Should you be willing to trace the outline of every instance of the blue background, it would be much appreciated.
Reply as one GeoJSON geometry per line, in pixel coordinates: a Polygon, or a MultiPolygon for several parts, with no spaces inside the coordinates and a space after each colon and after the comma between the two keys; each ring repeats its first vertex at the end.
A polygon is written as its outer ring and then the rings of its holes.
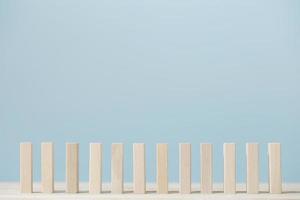
{"type": "Polygon", "coordinates": [[[300,182],[300,144],[300,89],[300,1],[259,0],[247,1],[232,0],[222,1],[209,0],[205,1],[193,0],[108,0],[96,1],[50,0],[42,1],[34,0],[18,1],[0,0],[0,159],[0,181],[17,181],[18,177],[19,141],[32,141],[34,145],[35,180],[40,180],[40,141],[55,141],[56,171],[56,181],[64,180],[64,173],[65,142],[80,142],[80,173],[81,181],[88,180],[88,142],[102,142],[104,146],[104,181],[110,181],[110,143],[115,142],[124,142],[126,154],[125,163],[125,181],[132,181],[132,152],[131,142],[145,142],[147,146],[147,181],[155,181],[155,142],[168,142],[170,151],[170,182],[178,181],[178,142],[191,142],[193,146],[193,182],[199,182],[199,142],[210,142],[214,144],[214,178],[216,182],[222,182],[222,142],[236,142],[238,150],[238,182],[245,182],[245,142],[259,142],[261,146],[261,182],[267,181],[267,142],[282,142],[283,176],[285,182],[300,182]]]}

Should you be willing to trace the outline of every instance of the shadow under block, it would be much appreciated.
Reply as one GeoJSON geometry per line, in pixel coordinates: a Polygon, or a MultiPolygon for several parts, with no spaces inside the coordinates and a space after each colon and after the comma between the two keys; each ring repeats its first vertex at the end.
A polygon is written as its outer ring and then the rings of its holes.
{"type": "Polygon", "coordinates": [[[145,144],[141,143],[136,143],[134,144],[133,145],[133,189],[134,193],[139,194],[144,194],[146,190],[146,169],[145,150],[145,144]]]}
{"type": "Polygon", "coordinates": [[[180,187],[179,189],[181,194],[187,194],[191,193],[191,144],[186,143],[182,143],[179,146],[180,153],[179,151],[180,158],[180,175],[179,173],[180,180],[180,184],[179,182],[180,187]]]}
{"type": "Polygon", "coordinates": [[[32,144],[30,143],[21,143],[20,146],[20,189],[21,193],[32,193],[33,191],[33,153],[32,144]]]}
{"type": "Polygon", "coordinates": [[[201,164],[201,170],[200,172],[201,176],[200,185],[200,189],[201,193],[212,193],[213,189],[213,145],[211,144],[201,144],[200,148],[200,152],[201,158],[200,156],[201,164]]]}
{"type": "Polygon", "coordinates": [[[46,193],[52,193],[54,190],[54,150],[53,143],[49,142],[50,143],[42,143],[41,146],[41,192],[46,193]]]}
{"type": "Polygon", "coordinates": [[[281,145],[278,143],[269,143],[268,146],[268,150],[269,170],[269,181],[270,193],[274,194],[278,194],[282,193],[282,184],[281,165],[281,145]]]}
{"type": "Polygon", "coordinates": [[[157,185],[157,193],[162,194],[167,194],[168,192],[168,144],[157,144],[157,175],[156,179],[157,185]]]}
{"type": "Polygon", "coordinates": [[[236,193],[236,147],[234,143],[226,143],[225,142],[223,151],[224,155],[224,193],[228,194],[232,194],[236,193]]]}
{"type": "Polygon", "coordinates": [[[113,145],[112,143],[111,151],[112,155],[111,156],[111,192],[117,194],[123,193],[123,165],[124,155],[123,144],[119,143],[114,143],[113,145]]]}
{"type": "Polygon", "coordinates": [[[78,193],[79,189],[79,165],[78,167],[79,159],[79,144],[77,143],[67,143],[66,146],[66,192],[69,193],[78,193]]]}
{"type": "Polygon", "coordinates": [[[247,167],[247,180],[246,187],[247,193],[252,194],[257,194],[259,191],[259,145],[256,143],[247,143],[246,146],[247,167]]]}
{"type": "Polygon", "coordinates": [[[100,143],[90,143],[90,149],[89,168],[89,193],[91,193],[96,194],[101,192],[102,190],[102,144],[100,143]]]}

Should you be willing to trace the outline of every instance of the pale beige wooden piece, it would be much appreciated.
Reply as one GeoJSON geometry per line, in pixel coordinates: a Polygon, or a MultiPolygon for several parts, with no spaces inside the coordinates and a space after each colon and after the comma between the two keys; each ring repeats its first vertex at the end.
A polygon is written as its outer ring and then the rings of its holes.
{"type": "Polygon", "coordinates": [[[161,144],[157,144],[157,174],[156,178],[157,186],[157,193],[162,194],[167,194],[168,192],[168,144],[159,143],[161,144]]]}
{"type": "Polygon", "coordinates": [[[69,193],[77,193],[79,190],[79,165],[78,167],[79,161],[79,144],[77,143],[67,143],[66,146],[66,192],[69,193]]]}
{"type": "Polygon", "coordinates": [[[179,145],[180,151],[180,175],[179,173],[180,181],[180,193],[184,194],[188,194],[191,193],[191,144],[186,143],[182,143],[179,145]]]}
{"type": "Polygon", "coordinates": [[[201,176],[200,187],[201,193],[212,193],[213,189],[213,145],[211,144],[201,144],[201,158],[200,156],[201,164],[201,173],[200,171],[201,176]]]}
{"type": "Polygon", "coordinates": [[[52,142],[49,142],[45,143],[41,143],[41,192],[46,193],[50,193],[54,192],[54,146],[52,142]]]}
{"type": "Polygon", "coordinates": [[[247,189],[247,193],[252,194],[257,194],[259,191],[259,145],[256,143],[247,143],[246,146],[247,165],[247,185],[246,183],[247,189]]]}
{"type": "Polygon", "coordinates": [[[269,170],[269,185],[270,193],[274,194],[278,194],[282,193],[282,184],[281,165],[281,145],[278,143],[269,143],[268,146],[268,150],[269,170]]]}
{"type": "Polygon", "coordinates": [[[123,193],[123,165],[124,155],[123,144],[121,143],[114,143],[113,145],[112,143],[111,151],[112,155],[111,156],[111,192],[117,194],[123,193]]]}
{"type": "Polygon", "coordinates": [[[33,155],[32,144],[30,143],[20,143],[20,192],[23,193],[32,193],[33,191],[33,155]]]}
{"type": "Polygon", "coordinates": [[[91,193],[96,194],[101,192],[102,190],[102,144],[100,143],[90,143],[90,150],[89,169],[89,193],[91,193]]]}
{"type": "Polygon", "coordinates": [[[228,194],[232,194],[236,193],[236,147],[234,143],[226,143],[225,142],[223,151],[224,153],[224,193],[228,194]]]}
{"type": "Polygon", "coordinates": [[[133,189],[134,193],[139,194],[144,194],[146,190],[146,170],[145,151],[145,144],[141,143],[136,143],[134,144],[133,145],[133,189]]]}

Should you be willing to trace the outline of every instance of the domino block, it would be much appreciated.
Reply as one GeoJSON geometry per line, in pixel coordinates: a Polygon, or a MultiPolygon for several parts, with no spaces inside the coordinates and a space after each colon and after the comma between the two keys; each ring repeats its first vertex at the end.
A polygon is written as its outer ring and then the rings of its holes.
{"type": "Polygon", "coordinates": [[[274,194],[278,194],[282,193],[282,184],[281,165],[281,145],[278,143],[269,143],[268,146],[268,150],[269,170],[269,183],[270,193],[274,194]]]}
{"type": "Polygon", "coordinates": [[[201,167],[201,173],[200,171],[201,177],[201,181],[200,187],[201,193],[212,193],[213,189],[213,145],[211,144],[201,144],[201,167]]]}
{"type": "Polygon", "coordinates": [[[116,144],[112,144],[112,148],[111,167],[111,192],[117,194],[123,193],[123,165],[124,155],[123,144],[119,143],[114,143],[116,144]]]}
{"type": "Polygon", "coordinates": [[[259,191],[259,145],[256,143],[247,143],[246,147],[247,163],[247,193],[252,194],[257,194],[259,191]]]}
{"type": "Polygon", "coordinates": [[[52,142],[47,142],[49,143],[42,143],[41,146],[41,192],[46,193],[52,193],[54,190],[54,146],[52,142]]]}
{"type": "Polygon", "coordinates": [[[78,193],[79,189],[79,165],[78,167],[79,161],[79,144],[77,143],[67,143],[66,146],[66,192],[69,193],[78,193]]]}
{"type": "Polygon", "coordinates": [[[92,194],[100,193],[102,190],[102,144],[100,143],[90,143],[90,150],[89,169],[89,193],[94,193],[92,194]]]}
{"type": "Polygon", "coordinates": [[[134,144],[133,145],[133,187],[134,193],[139,194],[144,194],[146,190],[146,170],[145,151],[145,144],[141,143],[136,143],[134,144]]]}
{"type": "Polygon", "coordinates": [[[162,194],[167,194],[168,192],[168,144],[164,144],[160,143],[162,144],[157,144],[157,193],[162,194]]]}
{"type": "Polygon", "coordinates": [[[20,189],[21,193],[32,193],[33,191],[33,151],[32,144],[30,143],[21,143],[20,146],[20,189]]]}
{"type": "Polygon", "coordinates": [[[224,188],[224,193],[228,194],[232,194],[236,193],[236,147],[234,143],[225,143],[224,146],[224,188]]]}
{"type": "Polygon", "coordinates": [[[180,146],[180,184],[180,193],[187,194],[191,193],[191,145],[192,144],[182,143],[178,146],[180,146]]]}

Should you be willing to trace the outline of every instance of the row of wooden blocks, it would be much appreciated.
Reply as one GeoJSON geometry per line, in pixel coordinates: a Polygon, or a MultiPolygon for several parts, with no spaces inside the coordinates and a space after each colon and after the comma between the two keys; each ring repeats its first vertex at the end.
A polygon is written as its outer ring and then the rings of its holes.
{"type": "MultiPolygon", "coordinates": [[[[75,193],[79,192],[79,143],[66,143],[66,193],[75,193]]],[[[41,192],[48,193],[54,192],[54,146],[52,142],[41,143],[41,192]]],[[[20,189],[22,193],[33,193],[33,148],[31,143],[20,143],[20,189]]],[[[146,192],[146,169],[145,144],[136,142],[133,146],[133,193],[142,194],[146,192]]],[[[102,189],[102,143],[90,143],[89,172],[89,193],[101,193],[102,189]]],[[[269,192],[278,194],[282,192],[281,163],[281,145],[278,143],[268,143],[268,150],[269,174],[269,192]]],[[[124,159],[124,148],[122,143],[114,143],[111,147],[111,193],[119,194],[123,193],[124,159]]],[[[201,177],[200,184],[200,189],[201,193],[213,193],[213,144],[200,144],[201,177]]],[[[236,193],[236,145],[233,143],[225,143],[223,147],[224,165],[224,193],[231,194],[236,193]]],[[[247,169],[247,193],[259,193],[259,145],[256,143],[246,143],[247,169]]],[[[162,143],[156,145],[156,192],[162,194],[168,193],[168,144],[162,143]]],[[[179,192],[185,194],[191,193],[191,144],[187,143],[179,143],[179,162],[180,167],[179,174],[180,179],[179,184],[179,192]]]]}

